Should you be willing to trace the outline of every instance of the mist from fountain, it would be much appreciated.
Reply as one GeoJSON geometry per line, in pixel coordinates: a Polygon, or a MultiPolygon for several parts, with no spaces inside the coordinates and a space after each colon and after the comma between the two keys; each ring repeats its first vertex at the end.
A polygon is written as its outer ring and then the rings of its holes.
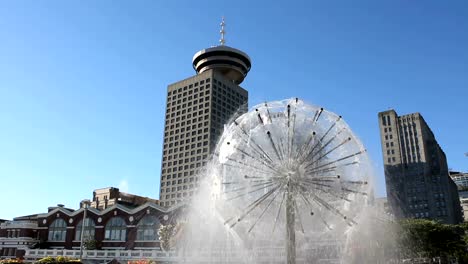
{"type": "Polygon", "coordinates": [[[342,117],[320,107],[307,104],[296,98],[255,105],[252,110],[234,119],[226,126],[211,160],[202,173],[202,180],[197,193],[193,196],[179,232],[175,246],[180,263],[380,263],[381,255],[367,253],[375,248],[375,233],[372,228],[378,228],[379,223],[371,205],[373,198],[373,170],[365,149],[360,141],[353,133],[342,117]]]}

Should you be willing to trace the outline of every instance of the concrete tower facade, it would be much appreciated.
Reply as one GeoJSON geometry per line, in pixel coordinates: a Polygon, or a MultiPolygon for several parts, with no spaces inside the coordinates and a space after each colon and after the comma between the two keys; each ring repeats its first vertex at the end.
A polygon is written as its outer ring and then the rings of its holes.
{"type": "Polygon", "coordinates": [[[397,218],[423,218],[439,220],[445,223],[457,223],[463,220],[456,185],[449,176],[446,157],[436,140],[433,133],[420,113],[416,113],[400,116],[393,110],[379,113],[379,123],[386,181],[388,202],[393,212],[397,218]]]}
{"type": "Polygon", "coordinates": [[[222,22],[222,31],[221,45],[201,50],[194,55],[192,63],[197,74],[181,81],[168,85],[167,92],[164,139],[161,172],[160,201],[161,206],[171,206],[190,199],[199,184],[200,177],[199,172],[205,165],[216,145],[218,139],[222,133],[224,126],[233,115],[247,112],[248,92],[240,86],[250,69],[251,63],[249,56],[240,50],[224,45],[224,22],[222,22]]]}

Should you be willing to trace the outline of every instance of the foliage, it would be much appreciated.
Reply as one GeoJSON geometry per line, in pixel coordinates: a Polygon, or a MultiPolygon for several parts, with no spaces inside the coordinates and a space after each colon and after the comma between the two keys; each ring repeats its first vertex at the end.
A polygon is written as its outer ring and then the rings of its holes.
{"type": "Polygon", "coordinates": [[[68,263],[73,264],[77,264],[81,263],[81,260],[63,256],[57,256],[56,258],[48,256],[37,261],[36,264],[63,264],[68,263]]]}
{"type": "Polygon", "coordinates": [[[175,244],[183,229],[184,224],[183,222],[179,222],[175,224],[173,224],[161,225],[158,231],[160,242],[161,249],[165,250],[163,251],[168,251],[172,249],[175,245],[175,244]]]}
{"type": "Polygon", "coordinates": [[[422,219],[409,219],[400,221],[401,233],[398,237],[398,241],[399,249],[403,256],[407,258],[427,257],[432,258],[441,257],[446,260],[453,259],[457,259],[462,260],[466,258],[468,259],[467,246],[466,230],[464,225],[450,225],[430,220],[422,219]]]}
{"type": "Polygon", "coordinates": [[[165,251],[167,251],[171,249],[173,245],[171,243],[171,239],[175,234],[176,230],[175,229],[175,225],[169,224],[165,225],[160,225],[160,227],[158,231],[158,233],[160,240],[161,244],[161,248],[165,251]]]}
{"type": "Polygon", "coordinates": [[[89,239],[84,242],[83,246],[85,250],[96,250],[97,248],[97,241],[93,239],[89,239]]]}
{"type": "Polygon", "coordinates": [[[18,259],[14,258],[16,259],[6,259],[0,260],[0,264],[18,264],[23,263],[23,260],[22,259],[18,259]]]}
{"type": "Polygon", "coordinates": [[[128,261],[127,264],[158,264],[161,263],[153,260],[135,260],[133,261],[128,261]]]}

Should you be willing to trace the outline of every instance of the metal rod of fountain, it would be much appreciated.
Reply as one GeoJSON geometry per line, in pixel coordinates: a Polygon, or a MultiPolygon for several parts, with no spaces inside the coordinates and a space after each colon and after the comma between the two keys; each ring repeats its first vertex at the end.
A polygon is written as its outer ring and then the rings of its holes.
{"type": "Polygon", "coordinates": [[[295,209],[294,202],[295,204],[293,193],[293,185],[288,183],[287,189],[286,208],[286,240],[287,248],[286,246],[287,254],[287,264],[296,264],[296,252],[295,229],[295,209]]]}

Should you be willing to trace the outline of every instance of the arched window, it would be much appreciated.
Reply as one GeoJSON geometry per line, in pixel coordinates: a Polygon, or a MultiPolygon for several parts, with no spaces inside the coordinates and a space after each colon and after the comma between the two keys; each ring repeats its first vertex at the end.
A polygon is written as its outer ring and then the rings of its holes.
{"type": "Polygon", "coordinates": [[[137,239],[135,240],[148,241],[158,241],[159,237],[157,233],[160,225],[160,223],[157,217],[147,215],[141,219],[137,225],[137,239]]]}
{"type": "Polygon", "coordinates": [[[126,224],[123,218],[119,217],[112,217],[107,223],[105,229],[105,239],[108,240],[114,240],[125,241],[126,239],[126,224]]]}
{"type": "Polygon", "coordinates": [[[62,219],[55,219],[49,227],[48,232],[48,240],[51,241],[65,241],[66,233],[67,229],[66,228],[66,222],[62,219]]]}
{"type": "MultiPolygon", "coordinates": [[[[84,240],[92,240],[94,239],[95,231],[95,224],[93,220],[87,217],[84,223],[84,231],[83,236],[84,240]]],[[[75,239],[76,240],[81,240],[81,233],[83,225],[83,221],[81,219],[76,226],[75,239]]]]}

